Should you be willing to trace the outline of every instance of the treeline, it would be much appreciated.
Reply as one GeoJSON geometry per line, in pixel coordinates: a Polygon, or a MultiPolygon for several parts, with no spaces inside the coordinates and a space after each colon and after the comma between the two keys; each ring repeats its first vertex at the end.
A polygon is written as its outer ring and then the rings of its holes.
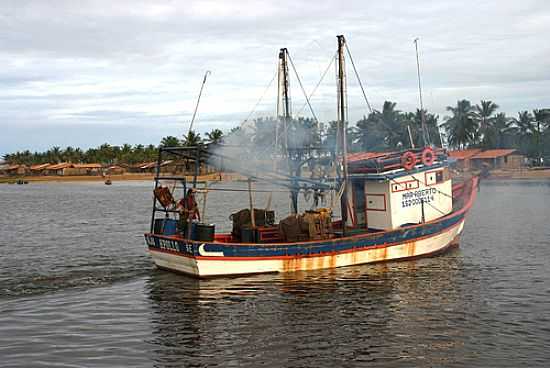
{"type": "Polygon", "coordinates": [[[113,146],[107,143],[102,144],[98,147],[85,150],[79,148],[67,147],[63,149],[60,147],[54,147],[44,152],[32,152],[28,150],[5,155],[4,160],[11,164],[24,164],[29,165],[47,163],[58,163],[62,162],[83,163],[122,164],[133,164],[154,161],[157,159],[159,146],[171,147],[176,146],[193,146],[208,143],[215,143],[220,142],[223,134],[219,129],[215,129],[211,132],[206,134],[207,138],[203,139],[199,134],[192,132],[181,139],[173,136],[168,136],[163,138],[158,147],[152,144],[145,146],[140,144],[136,145],[124,144],[121,146],[113,146]]]}
{"type": "MultiPolygon", "coordinates": [[[[416,146],[431,145],[441,146],[441,140],[446,141],[451,149],[478,148],[515,148],[528,157],[535,158],[550,156],[550,110],[519,111],[517,116],[511,117],[502,112],[498,112],[499,107],[495,102],[483,100],[474,105],[469,100],[459,100],[455,106],[447,106],[448,115],[441,120],[439,116],[426,111],[404,112],[399,110],[395,102],[385,101],[381,110],[375,110],[346,129],[349,152],[398,150],[410,147],[412,141],[416,146]],[[421,129],[422,115],[424,115],[427,133],[425,139],[421,129]]],[[[318,124],[313,119],[305,118],[293,119],[284,124],[277,118],[259,118],[244,126],[233,128],[226,136],[219,128],[206,133],[204,138],[198,133],[191,131],[181,139],[174,136],[163,137],[159,146],[194,146],[198,145],[224,143],[240,145],[252,144],[262,147],[272,146],[276,143],[281,147],[303,147],[324,146],[330,149],[334,147],[338,138],[336,121],[318,124]]],[[[98,163],[112,164],[119,163],[132,164],[155,160],[158,152],[158,146],[129,145],[115,146],[104,144],[98,147],[86,150],[70,147],[64,149],[54,147],[44,152],[23,151],[5,155],[3,159],[9,163],[28,164],[67,162],[98,163]]]]}

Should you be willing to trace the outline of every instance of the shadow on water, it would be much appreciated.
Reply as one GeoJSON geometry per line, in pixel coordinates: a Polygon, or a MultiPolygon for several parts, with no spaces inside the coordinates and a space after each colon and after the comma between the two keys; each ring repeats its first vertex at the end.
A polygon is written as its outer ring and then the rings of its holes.
{"type": "Polygon", "coordinates": [[[251,366],[317,366],[365,363],[394,366],[416,364],[419,360],[429,364],[448,364],[462,362],[465,357],[455,351],[462,349],[467,339],[462,330],[455,331],[452,325],[464,323],[456,314],[462,312],[470,299],[453,278],[462,271],[460,253],[455,251],[442,257],[426,260],[363,266],[303,273],[259,275],[242,278],[198,280],[162,271],[154,272],[147,281],[148,298],[151,302],[153,334],[151,341],[156,361],[160,366],[246,365],[251,366]]]}

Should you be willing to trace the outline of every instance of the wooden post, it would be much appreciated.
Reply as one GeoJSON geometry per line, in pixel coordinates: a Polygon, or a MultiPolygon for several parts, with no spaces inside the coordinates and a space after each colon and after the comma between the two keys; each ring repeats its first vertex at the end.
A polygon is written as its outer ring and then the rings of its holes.
{"type": "Polygon", "coordinates": [[[209,182],[205,181],[204,194],[203,200],[202,217],[202,223],[206,224],[206,206],[208,191],[208,183],[209,182]]]}
{"type": "Polygon", "coordinates": [[[256,228],[254,212],[254,208],[252,190],[252,181],[250,177],[248,179],[249,203],[251,220],[251,224],[253,229],[256,228]]]}

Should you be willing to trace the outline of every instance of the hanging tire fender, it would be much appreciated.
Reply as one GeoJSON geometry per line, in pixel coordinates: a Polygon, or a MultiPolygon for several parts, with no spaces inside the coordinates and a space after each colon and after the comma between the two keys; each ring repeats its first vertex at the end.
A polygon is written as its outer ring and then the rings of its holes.
{"type": "Polygon", "coordinates": [[[435,155],[434,150],[430,147],[428,147],[424,149],[422,153],[422,163],[427,166],[432,166],[435,160],[435,155]]]}
{"type": "Polygon", "coordinates": [[[417,162],[416,156],[413,152],[409,151],[407,151],[402,155],[401,160],[402,167],[407,170],[409,170],[413,169],[417,162]]]}

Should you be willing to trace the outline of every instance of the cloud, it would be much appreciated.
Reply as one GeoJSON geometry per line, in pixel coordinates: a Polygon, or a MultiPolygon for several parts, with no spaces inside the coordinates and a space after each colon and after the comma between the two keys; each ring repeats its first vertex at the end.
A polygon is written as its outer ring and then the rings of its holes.
{"type": "MultiPolygon", "coordinates": [[[[550,30],[550,5],[545,1],[416,1],[319,1],[313,6],[310,1],[132,1],[4,1],[0,14],[0,121],[0,154],[20,149],[35,149],[56,144],[93,146],[104,142],[157,143],[163,135],[180,135],[190,120],[204,71],[211,70],[199,111],[197,128],[203,131],[216,127],[228,129],[246,118],[275,72],[277,51],[281,47],[288,48],[305,87],[310,92],[335,52],[337,34],[345,34],[372,104],[379,108],[385,99],[396,101],[401,110],[413,110],[417,105],[416,62],[412,40],[420,36],[421,63],[426,107],[444,116],[446,107],[465,97],[475,102],[481,98],[492,99],[507,113],[514,114],[519,110],[545,107],[549,100],[548,93],[550,46],[545,39],[550,30]]],[[[312,101],[317,116],[324,121],[335,118],[334,75],[331,69],[312,101]]],[[[357,119],[367,111],[348,64],[350,120],[357,119]]],[[[275,83],[259,105],[255,116],[274,115],[276,87],[275,83]]],[[[293,76],[291,81],[294,111],[298,111],[305,101],[293,76]]]]}

